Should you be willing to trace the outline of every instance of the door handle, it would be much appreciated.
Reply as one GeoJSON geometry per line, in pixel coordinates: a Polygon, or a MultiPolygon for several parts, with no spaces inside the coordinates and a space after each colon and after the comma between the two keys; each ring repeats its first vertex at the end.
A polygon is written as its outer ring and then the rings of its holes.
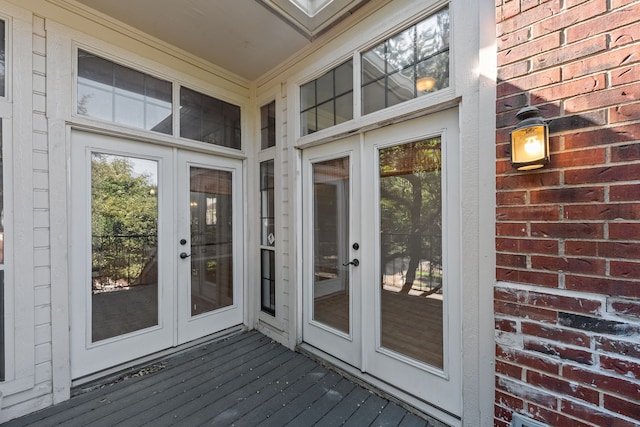
{"type": "Polygon", "coordinates": [[[181,252],[183,253],[179,253],[181,254],[179,255],[181,259],[186,259],[186,258],[191,256],[192,255],[185,253],[187,252],[181,252]]]}
{"type": "Polygon", "coordinates": [[[341,265],[345,266],[352,265],[356,267],[359,266],[359,260],[356,258],[353,259],[353,260],[347,263],[341,265]]]}

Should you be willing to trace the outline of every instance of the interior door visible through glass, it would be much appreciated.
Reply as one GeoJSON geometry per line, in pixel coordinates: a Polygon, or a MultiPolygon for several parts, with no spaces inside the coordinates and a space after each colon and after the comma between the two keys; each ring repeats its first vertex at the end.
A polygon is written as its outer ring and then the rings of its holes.
{"type": "Polygon", "coordinates": [[[356,190],[360,188],[360,142],[358,137],[351,137],[303,150],[303,229],[304,243],[302,300],[303,304],[303,341],[353,366],[361,366],[361,312],[359,304],[361,297],[360,284],[362,270],[359,259],[362,252],[360,245],[360,206],[356,190]]]}
{"type": "Polygon", "coordinates": [[[191,317],[232,305],[234,300],[233,249],[233,219],[232,172],[191,166],[190,171],[191,277],[191,317]]]}
{"type": "Polygon", "coordinates": [[[347,334],[350,332],[350,280],[348,260],[349,212],[350,197],[349,192],[349,156],[313,164],[313,216],[314,266],[313,295],[313,320],[324,324],[347,334]]]}

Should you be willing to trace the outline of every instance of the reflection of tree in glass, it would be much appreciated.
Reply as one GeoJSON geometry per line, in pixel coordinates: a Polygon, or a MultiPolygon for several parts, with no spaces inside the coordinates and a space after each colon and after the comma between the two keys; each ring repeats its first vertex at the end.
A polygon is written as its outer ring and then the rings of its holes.
{"type": "Polygon", "coordinates": [[[415,25],[375,46],[362,54],[363,113],[366,114],[387,107],[445,88],[449,86],[449,47],[450,29],[448,8],[445,8],[415,25]]]}
{"type": "Polygon", "coordinates": [[[81,115],[88,116],[88,111],[87,104],[91,97],[91,95],[87,94],[81,96],[78,100],[77,107],[77,113],[81,115]]]}
{"type": "Polygon", "coordinates": [[[434,282],[434,270],[440,270],[442,262],[441,238],[442,232],[441,197],[441,139],[439,137],[412,143],[395,146],[380,150],[380,178],[381,234],[382,244],[381,263],[383,270],[390,261],[409,258],[405,280],[401,291],[406,293],[410,291],[416,278],[416,271],[422,262],[428,262],[430,283],[434,282]]]}
{"type": "Polygon", "coordinates": [[[126,286],[134,284],[149,262],[155,258],[155,250],[157,235],[158,207],[157,200],[157,186],[148,172],[140,174],[135,173],[133,163],[128,158],[101,154],[93,154],[91,176],[92,237],[93,253],[94,288],[103,289],[107,286],[126,286]]]}
{"type": "Polygon", "coordinates": [[[448,87],[449,43],[449,11],[445,9],[430,17],[400,34],[389,39],[386,52],[388,67],[387,73],[404,70],[415,65],[416,80],[422,77],[433,77],[436,83],[432,90],[448,87]]]}

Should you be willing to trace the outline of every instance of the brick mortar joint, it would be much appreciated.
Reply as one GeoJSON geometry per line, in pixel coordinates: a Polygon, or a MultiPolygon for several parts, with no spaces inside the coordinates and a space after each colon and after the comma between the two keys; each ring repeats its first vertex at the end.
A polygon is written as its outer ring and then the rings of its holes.
{"type": "MultiPolygon", "coordinates": [[[[581,405],[585,405],[594,408],[615,418],[622,417],[629,419],[629,418],[615,412],[606,408],[603,403],[603,396],[606,395],[620,397],[625,400],[629,400],[629,396],[622,395],[611,391],[604,391],[592,386],[588,383],[584,383],[572,381],[566,381],[572,384],[586,386],[590,389],[597,391],[600,395],[599,404],[595,405],[589,402],[572,396],[557,392],[537,386],[532,385],[524,380],[520,380],[503,374],[496,373],[495,377],[499,380],[507,380],[522,386],[529,387],[535,390],[559,399],[559,404],[563,401],[569,401],[581,405]]],[[[505,387],[500,388],[500,381],[498,381],[498,386],[496,390],[509,395],[517,399],[522,400],[525,405],[528,401],[526,395],[521,396],[513,393],[509,388],[505,387]]],[[[557,410],[560,411],[562,409],[558,406],[557,410]]],[[[555,377],[559,379],[565,379],[562,377],[555,377]]],[[[507,406],[508,409],[514,409],[507,406]]]]}
{"type": "MultiPolygon", "coordinates": [[[[613,359],[634,364],[638,364],[638,358],[600,350],[594,348],[590,351],[588,348],[576,346],[565,346],[561,348],[566,349],[586,351],[592,353],[594,364],[584,364],[571,360],[533,350],[517,347],[509,347],[498,343],[504,353],[517,353],[558,367],[560,373],[556,374],[549,371],[533,367],[527,363],[511,360],[507,357],[498,355],[495,356],[496,361],[504,362],[527,371],[539,372],[550,376],[554,376],[561,380],[567,378],[563,372],[564,368],[576,368],[583,371],[587,371],[596,374],[625,381],[634,384],[640,385],[640,378],[636,378],[626,375],[618,373],[615,370],[602,368],[599,357],[604,356],[613,359]]],[[[538,340],[550,343],[550,344],[558,342],[534,336],[538,340]]],[[[635,341],[629,339],[628,343],[634,343],[635,341]]],[[[592,339],[592,345],[595,346],[595,341],[592,339]]],[[[574,380],[566,380],[580,383],[574,380]]],[[[592,337],[596,338],[600,335],[592,337]]]]}

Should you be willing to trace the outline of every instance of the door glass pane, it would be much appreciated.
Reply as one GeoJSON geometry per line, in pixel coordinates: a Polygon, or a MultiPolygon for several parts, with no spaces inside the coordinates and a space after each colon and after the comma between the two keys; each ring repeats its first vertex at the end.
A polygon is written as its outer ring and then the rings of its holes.
{"type": "Polygon", "coordinates": [[[349,333],[350,316],[349,297],[350,293],[349,268],[342,265],[348,262],[349,212],[349,158],[346,157],[313,164],[313,181],[314,271],[313,295],[314,299],[313,319],[343,332],[349,333]]]}
{"type": "Polygon", "coordinates": [[[386,148],[379,151],[380,194],[381,296],[381,345],[386,348],[439,368],[443,368],[443,349],[442,234],[441,137],[386,148]]]}
{"type": "Polygon", "coordinates": [[[232,180],[232,172],[194,167],[190,167],[191,265],[191,315],[194,316],[232,305],[233,301],[233,287],[232,180]]]}
{"type": "Polygon", "coordinates": [[[98,341],[157,325],[158,321],[158,265],[157,261],[158,247],[158,161],[99,153],[93,153],[91,161],[91,216],[92,238],[92,275],[91,282],[92,304],[92,342],[98,341]]]}

